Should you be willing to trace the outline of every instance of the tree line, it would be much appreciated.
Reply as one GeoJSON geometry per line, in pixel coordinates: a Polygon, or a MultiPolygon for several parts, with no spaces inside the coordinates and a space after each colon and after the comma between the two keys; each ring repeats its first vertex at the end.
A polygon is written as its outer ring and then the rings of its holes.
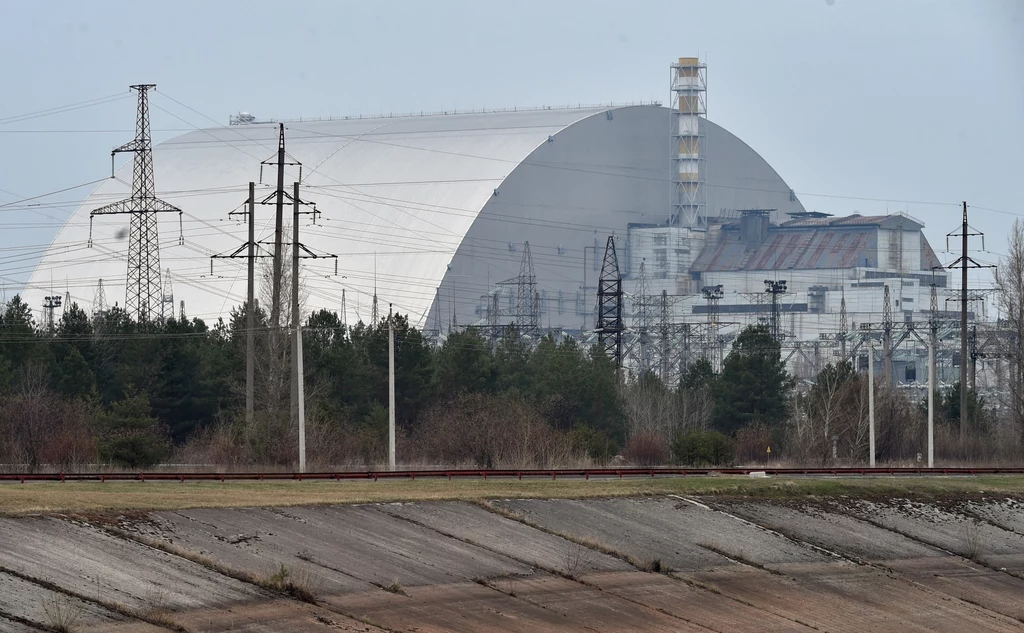
{"type": "MultiPolygon", "coordinates": [[[[787,460],[793,463],[859,463],[867,460],[867,379],[848,363],[826,365],[814,380],[800,384],[787,372],[780,345],[765,326],[749,326],[738,334],[718,373],[704,359],[693,362],[672,385],[654,375],[624,376],[600,350],[568,337],[530,340],[511,327],[496,339],[473,327],[451,333],[437,346],[399,314],[375,324],[344,324],[337,313],[320,309],[305,319],[303,344],[309,461],[313,467],[372,466],[385,460],[387,424],[388,326],[396,329],[396,382],[399,462],[428,465],[551,466],[624,460],[637,464],[675,463],[712,465],[787,460]]],[[[256,305],[256,415],[245,417],[245,305],[211,325],[198,318],[172,318],[160,323],[136,322],[120,307],[91,315],[72,303],[49,332],[38,327],[28,306],[17,295],[2,306],[0,332],[0,463],[15,468],[104,464],[141,469],[165,462],[222,467],[293,466],[297,455],[297,428],[290,414],[288,330],[270,327],[267,311],[256,305]]],[[[1021,358],[1012,354],[1010,389],[994,403],[970,392],[970,443],[958,442],[952,429],[959,417],[959,384],[938,393],[938,455],[972,460],[1019,459],[1024,417],[1021,358]]],[[[881,381],[876,385],[877,455],[881,461],[914,462],[925,449],[925,408],[881,381]]],[[[999,268],[1000,299],[1011,324],[1019,330],[1024,306],[1024,229],[1018,222],[1011,236],[1011,257],[999,268]]],[[[1005,340],[1020,346],[1020,333],[1005,340]]]]}

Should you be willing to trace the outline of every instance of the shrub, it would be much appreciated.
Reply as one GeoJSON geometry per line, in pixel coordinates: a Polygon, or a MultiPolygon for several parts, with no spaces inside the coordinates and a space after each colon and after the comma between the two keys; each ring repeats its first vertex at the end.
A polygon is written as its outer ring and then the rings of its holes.
{"type": "Polygon", "coordinates": [[[104,461],[132,468],[143,468],[154,465],[166,459],[170,452],[169,436],[165,427],[152,417],[148,398],[141,395],[133,395],[112,404],[109,412],[101,416],[99,423],[101,431],[100,456],[104,461]]]}
{"type": "Polygon", "coordinates": [[[571,433],[573,447],[580,452],[584,452],[591,458],[599,462],[603,463],[618,454],[620,448],[617,442],[605,431],[600,431],[581,423],[577,423],[571,433]]]}
{"type": "Polygon", "coordinates": [[[651,432],[640,432],[634,434],[628,441],[622,455],[632,463],[639,466],[652,466],[667,463],[669,456],[668,443],[665,438],[658,434],[651,432]]]}
{"type": "Polygon", "coordinates": [[[526,401],[512,394],[494,396],[483,394],[462,394],[428,410],[410,438],[407,454],[418,453],[421,459],[434,464],[473,464],[482,468],[553,468],[579,463],[583,457],[583,450],[575,446],[569,433],[555,429],[526,401]]]}
{"type": "Polygon", "coordinates": [[[678,463],[690,466],[728,466],[734,461],[734,441],[723,433],[715,431],[692,430],[678,432],[673,440],[671,448],[674,459],[678,463]]]}
{"type": "Polygon", "coordinates": [[[735,452],[736,460],[741,463],[765,463],[767,456],[767,448],[773,445],[773,439],[771,430],[766,424],[754,423],[737,430],[735,437],[735,452]]]}

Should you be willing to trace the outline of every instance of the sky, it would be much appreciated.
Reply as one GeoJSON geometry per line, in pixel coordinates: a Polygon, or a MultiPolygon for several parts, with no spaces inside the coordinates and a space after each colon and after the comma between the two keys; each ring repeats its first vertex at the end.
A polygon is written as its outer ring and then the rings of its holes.
{"type": "MultiPolygon", "coordinates": [[[[939,252],[960,222],[960,201],[970,204],[972,226],[987,234],[981,260],[994,261],[1004,252],[1007,229],[1024,210],[1020,179],[1024,166],[1024,0],[831,0],[513,1],[350,2],[342,0],[279,2],[53,0],[46,2],[2,1],[7,28],[1,42],[0,116],[0,284],[13,291],[27,278],[23,262],[41,252],[92,187],[80,187],[24,203],[18,201],[109,177],[109,151],[134,135],[135,101],[128,84],[157,83],[151,103],[154,140],[161,141],[194,128],[227,123],[229,115],[243,110],[271,119],[447,110],[668,100],[669,64],[677,57],[699,55],[708,64],[708,116],[756,149],[796,191],[806,208],[835,214],[905,212],[926,223],[925,234],[939,252]],[[98,99],[99,103],[52,115],[15,118],[98,99]],[[3,269],[12,252],[19,255],[18,273],[3,269]]],[[[981,270],[971,276],[983,284],[990,275],[981,270]]]]}

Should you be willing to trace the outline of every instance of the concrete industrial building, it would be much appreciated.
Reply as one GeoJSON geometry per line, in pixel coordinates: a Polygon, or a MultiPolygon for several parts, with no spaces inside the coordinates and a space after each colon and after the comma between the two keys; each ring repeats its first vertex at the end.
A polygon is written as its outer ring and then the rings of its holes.
{"type": "MultiPolygon", "coordinates": [[[[687,57],[672,65],[673,108],[653,104],[451,113],[285,122],[288,162],[301,163],[302,196],[322,213],[316,226],[303,227],[302,241],[312,251],[337,255],[335,260],[302,260],[306,312],[321,308],[340,310],[345,291],[345,321],[370,321],[371,305],[376,294],[382,314],[389,304],[441,339],[455,327],[490,328],[530,319],[539,329],[588,338],[595,326],[597,276],[607,236],[615,235],[625,287],[627,324],[635,332],[659,320],[672,328],[670,348],[679,348],[691,322],[706,348],[709,316],[715,318],[714,341],[724,349],[740,326],[765,319],[765,279],[787,279],[788,291],[780,296],[780,330],[788,342],[834,341],[844,300],[851,332],[856,324],[883,322],[883,285],[889,285],[896,321],[923,321],[928,318],[930,285],[947,286],[920,222],[906,216],[836,218],[807,212],[792,188],[752,147],[706,118],[704,66],[687,57]],[[722,286],[712,309],[703,292],[708,287],[722,286]]],[[[258,181],[257,200],[272,192],[276,174],[259,164],[277,150],[278,124],[260,123],[251,115],[233,117],[231,126],[196,130],[155,146],[156,187],[160,197],[184,210],[180,227],[176,217],[160,217],[162,266],[173,284],[172,308],[185,301],[187,314],[209,320],[227,316],[245,297],[245,260],[211,260],[246,241],[246,227],[228,218],[244,202],[248,181],[258,181]]],[[[97,216],[90,227],[90,210],[124,197],[132,166],[122,167],[75,211],[40,262],[24,294],[30,306],[39,310],[44,296],[67,292],[79,305],[91,306],[101,278],[110,304],[124,297],[126,217],[97,216]]],[[[273,240],[273,206],[257,206],[257,240],[273,240]]],[[[300,180],[300,167],[288,166],[285,181],[300,180]]],[[[670,372],[689,361],[674,351],[670,372]]]]}

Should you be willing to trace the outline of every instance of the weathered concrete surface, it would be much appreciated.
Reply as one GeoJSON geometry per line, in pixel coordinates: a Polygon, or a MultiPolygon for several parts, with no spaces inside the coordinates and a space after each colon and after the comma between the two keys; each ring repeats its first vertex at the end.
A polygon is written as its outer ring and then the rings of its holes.
{"type": "Polygon", "coordinates": [[[760,631],[1024,631],[1024,579],[1017,576],[1024,553],[1020,502],[1013,500],[954,502],[939,505],[892,501],[818,500],[812,503],[650,497],[635,499],[494,502],[503,514],[469,503],[445,502],[276,509],[191,510],[86,522],[55,518],[0,519],[0,632],[53,629],[40,605],[47,599],[65,600],[83,609],[77,632],[164,631],[141,620],[155,618],[194,632],[461,631],[724,631],[742,633],[760,631]],[[89,597],[111,607],[74,599],[68,592],[89,597]],[[287,573],[276,587],[269,581],[283,568],[287,573]],[[661,573],[644,571],[660,560],[661,573]]]}
{"type": "Polygon", "coordinates": [[[316,508],[200,510],[156,514],[152,524],[136,528],[143,534],[212,560],[218,564],[266,576],[274,574],[283,565],[321,593],[328,594],[368,591],[395,583],[405,586],[430,585],[469,581],[476,577],[531,573],[530,567],[480,547],[451,538],[390,515],[373,506],[340,506],[316,508]]]}
{"type": "Polygon", "coordinates": [[[990,522],[1006,530],[1024,535],[1024,505],[1021,501],[1010,499],[1005,499],[984,503],[974,503],[965,504],[964,510],[969,514],[990,522]]]}
{"type": "Polygon", "coordinates": [[[884,575],[855,566],[840,571],[835,565],[828,571],[808,569],[801,577],[771,575],[756,569],[702,572],[693,575],[696,579],[727,595],[784,618],[822,630],[857,632],[892,631],[947,631],[951,633],[966,631],[1021,631],[1021,623],[983,608],[939,594],[900,579],[886,579],[884,575]]]}
{"type": "MultiPolygon", "coordinates": [[[[947,555],[943,550],[860,519],[831,511],[819,505],[796,504],[792,507],[775,504],[724,501],[713,503],[715,507],[784,533],[794,538],[829,550],[851,559],[877,564],[884,569],[903,574],[907,579],[955,598],[980,605],[997,613],[1024,621],[1024,601],[1013,596],[1024,596],[1024,580],[959,557],[947,555]]],[[[1006,512],[1002,505],[986,505],[978,506],[977,513],[1006,512]]]]}
{"type": "Polygon", "coordinates": [[[30,627],[13,620],[11,620],[0,615],[0,631],[7,633],[37,633],[38,629],[30,627]]]}
{"type": "Polygon", "coordinates": [[[384,633],[384,629],[357,620],[329,609],[282,599],[273,599],[262,602],[221,608],[192,611],[172,614],[174,621],[192,630],[207,633],[281,633],[320,633],[337,632],[384,633]]]}
{"type": "Polygon", "coordinates": [[[557,532],[594,540],[643,560],[660,560],[663,565],[675,570],[690,571],[727,567],[739,560],[765,566],[803,562],[825,562],[827,556],[774,534],[710,509],[677,498],[646,498],[576,501],[516,500],[500,502],[507,508],[521,514],[527,519],[557,532]]]}
{"type": "Polygon", "coordinates": [[[382,511],[414,521],[431,529],[478,545],[532,565],[574,575],[605,571],[623,571],[634,569],[631,565],[611,556],[591,550],[581,553],[580,546],[561,537],[543,532],[519,522],[509,520],[478,506],[460,502],[437,502],[433,503],[398,503],[381,506],[382,511]]]}
{"type": "Polygon", "coordinates": [[[338,598],[327,598],[331,605],[397,631],[437,632],[446,631],[503,631],[527,633],[534,631],[584,631],[583,627],[571,620],[563,613],[545,608],[517,596],[521,580],[509,582],[494,580],[494,588],[475,583],[412,587],[399,594],[380,592],[373,594],[352,594],[338,598]]]}
{"type": "Polygon", "coordinates": [[[648,606],[709,630],[726,631],[733,633],[812,631],[811,628],[721,593],[702,587],[691,579],[682,579],[660,574],[643,574],[636,573],[612,573],[590,576],[587,580],[598,586],[605,592],[648,606]]]}
{"type": "Polygon", "coordinates": [[[1024,534],[1014,532],[984,520],[979,520],[960,512],[908,500],[885,502],[860,501],[851,505],[849,511],[860,519],[880,525],[919,541],[997,568],[1005,568],[1013,573],[1024,574],[1024,534]]]}
{"type": "Polygon", "coordinates": [[[156,608],[189,609],[252,601],[262,595],[255,587],[224,576],[182,558],[104,532],[94,527],[51,518],[0,519],[0,566],[31,577],[46,580],[60,586],[73,588],[76,593],[104,602],[119,604],[131,609],[146,611],[156,608]]]}
{"type": "MultiPolygon", "coordinates": [[[[0,612],[10,613],[37,624],[51,626],[62,621],[73,621],[80,625],[93,627],[118,622],[123,622],[125,618],[99,606],[49,589],[21,578],[0,572],[0,612]]],[[[0,632],[4,629],[0,620],[0,632]]]]}

